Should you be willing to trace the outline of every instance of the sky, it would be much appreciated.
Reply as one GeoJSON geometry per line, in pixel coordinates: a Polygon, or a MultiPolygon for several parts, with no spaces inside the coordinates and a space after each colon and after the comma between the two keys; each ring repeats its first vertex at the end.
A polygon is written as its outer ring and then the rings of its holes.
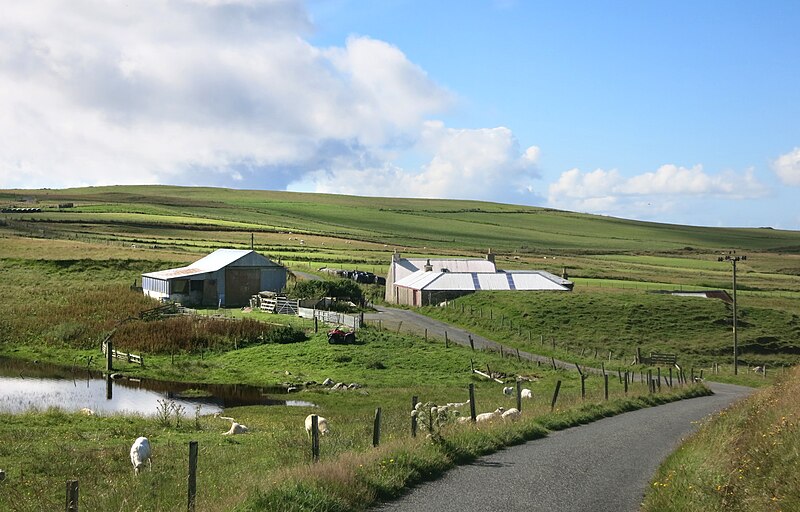
{"type": "Polygon", "coordinates": [[[649,0],[645,1],[401,0],[29,0],[5,3],[0,21],[0,188],[55,188],[118,184],[167,184],[381,196],[471,199],[535,206],[668,223],[800,230],[800,1],[649,0]]]}

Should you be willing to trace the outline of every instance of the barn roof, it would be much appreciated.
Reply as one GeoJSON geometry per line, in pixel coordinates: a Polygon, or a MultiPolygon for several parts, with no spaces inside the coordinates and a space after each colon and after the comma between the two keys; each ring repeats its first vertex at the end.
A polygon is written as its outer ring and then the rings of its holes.
{"type": "Polygon", "coordinates": [[[395,270],[395,282],[400,280],[418,271],[422,271],[426,265],[430,264],[434,272],[442,272],[461,273],[465,272],[484,273],[496,273],[496,267],[493,261],[478,259],[467,259],[451,258],[447,259],[401,258],[393,262],[395,270]]]}
{"type": "Polygon", "coordinates": [[[141,276],[164,280],[181,277],[188,277],[217,271],[228,266],[238,262],[247,264],[245,266],[262,267],[272,267],[279,266],[267,258],[251,250],[223,249],[219,249],[187,266],[143,274],[141,276]]]}
{"type": "Polygon", "coordinates": [[[434,291],[467,291],[490,290],[546,290],[569,291],[571,282],[544,271],[516,271],[482,272],[443,272],[419,270],[396,282],[395,285],[417,290],[434,291]]]}

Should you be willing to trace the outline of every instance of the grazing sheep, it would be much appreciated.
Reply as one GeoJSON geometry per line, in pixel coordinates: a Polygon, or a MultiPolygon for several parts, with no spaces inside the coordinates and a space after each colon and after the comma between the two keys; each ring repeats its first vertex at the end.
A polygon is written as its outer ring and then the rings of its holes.
{"type": "Polygon", "coordinates": [[[152,471],[151,448],[149,441],[146,437],[138,437],[133,444],[130,450],[130,458],[134,468],[135,475],[139,475],[139,471],[146,460],[149,464],[150,468],[152,471]]]}
{"type": "Polygon", "coordinates": [[[453,403],[449,403],[448,402],[447,407],[452,408],[459,408],[469,404],[470,402],[469,398],[466,402],[453,403]]]}
{"type": "Polygon", "coordinates": [[[531,390],[527,388],[523,388],[521,391],[521,398],[525,398],[529,399],[533,398],[531,390]]]}
{"type": "MultiPolygon", "coordinates": [[[[318,428],[318,432],[322,435],[326,435],[329,431],[328,420],[322,416],[318,416],[317,426],[318,428]]],[[[312,415],[308,415],[305,419],[305,428],[308,436],[310,437],[312,429],[312,415]]]]}
{"type": "Polygon", "coordinates": [[[752,371],[758,374],[760,374],[764,373],[764,368],[761,366],[757,366],[753,368],[752,367],[752,371]]]}
{"type": "Polygon", "coordinates": [[[504,387],[503,389],[503,393],[506,395],[510,396],[514,394],[514,388],[512,387],[504,387]]]}
{"type": "Polygon", "coordinates": [[[235,435],[248,433],[249,429],[244,425],[240,424],[230,417],[221,417],[218,413],[214,415],[220,419],[227,420],[231,422],[231,427],[227,432],[223,432],[222,435],[235,435]]]}
{"type": "Polygon", "coordinates": [[[83,415],[89,416],[93,416],[95,415],[95,411],[89,408],[84,407],[79,410],[79,413],[83,415]]]}
{"type": "Polygon", "coordinates": [[[498,409],[493,412],[477,414],[476,418],[476,422],[483,422],[492,421],[498,418],[501,418],[504,411],[506,410],[500,406],[498,409]]]}
{"type": "Polygon", "coordinates": [[[516,408],[512,408],[503,412],[501,415],[502,419],[505,420],[515,421],[519,419],[522,413],[516,408]]]}

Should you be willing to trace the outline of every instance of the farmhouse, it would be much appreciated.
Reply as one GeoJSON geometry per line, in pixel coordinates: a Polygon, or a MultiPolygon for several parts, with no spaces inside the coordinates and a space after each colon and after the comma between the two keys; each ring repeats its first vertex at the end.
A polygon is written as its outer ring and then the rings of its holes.
{"type": "Polygon", "coordinates": [[[240,306],[248,304],[251,296],[265,290],[279,291],[286,286],[287,272],[285,268],[252,250],[219,249],[188,266],[142,274],[142,287],[145,295],[164,300],[173,300],[187,304],[217,306],[240,306]]]}
{"type": "Polygon", "coordinates": [[[490,250],[485,259],[413,259],[401,258],[397,252],[393,254],[386,282],[385,300],[391,303],[415,306],[434,304],[481,290],[516,290],[525,291],[536,290],[569,291],[574,287],[572,282],[545,271],[504,271],[496,268],[494,255],[490,250]]]}

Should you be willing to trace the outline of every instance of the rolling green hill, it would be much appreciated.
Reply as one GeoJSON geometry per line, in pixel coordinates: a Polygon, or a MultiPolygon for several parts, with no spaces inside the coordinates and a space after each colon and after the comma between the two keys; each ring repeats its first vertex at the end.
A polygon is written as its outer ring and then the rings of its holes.
{"type": "Polygon", "coordinates": [[[0,190],[0,206],[41,206],[42,214],[5,214],[6,218],[40,222],[52,225],[65,232],[75,231],[77,226],[96,226],[99,231],[108,224],[140,227],[143,232],[152,227],[182,229],[216,229],[224,231],[289,232],[334,237],[405,247],[463,251],[485,250],[490,247],[500,252],[564,252],[573,254],[650,251],[666,252],[684,250],[688,247],[716,251],[732,249],[800,254],[800,232],[767,229],[694,227],[641,222],[538,208],[475,201],[379,198],[283,192],[161,186],[115,186],[56,190],[0,190]],[[73,203],[75,207],[58,209],[58,204],[73,203]]]}

